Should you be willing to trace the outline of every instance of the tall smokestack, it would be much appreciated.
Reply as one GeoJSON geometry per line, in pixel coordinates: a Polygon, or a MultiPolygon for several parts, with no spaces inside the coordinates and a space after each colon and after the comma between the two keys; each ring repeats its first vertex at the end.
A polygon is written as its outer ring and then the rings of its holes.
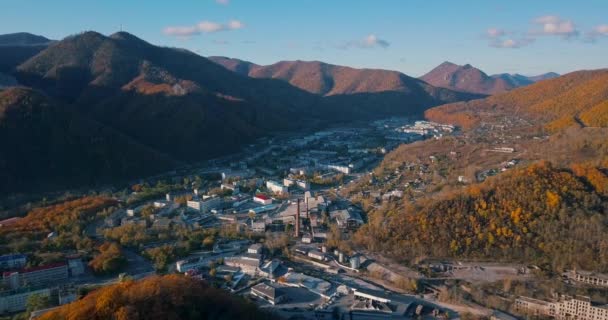
{"type": "Polygon", "coordinates": [[[298,197],[297,202],[297,207],[295,223],[295,236],[296,238],[299,237],[300,233],[300,200],[298,197]]]}

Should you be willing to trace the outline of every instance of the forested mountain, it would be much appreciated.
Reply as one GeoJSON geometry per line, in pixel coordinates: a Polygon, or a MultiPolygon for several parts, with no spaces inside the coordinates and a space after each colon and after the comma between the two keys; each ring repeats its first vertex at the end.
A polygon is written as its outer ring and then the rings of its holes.
{"type": "Polygon", "coordinates": [[[0,147],[2,151],[0,158],[0,191],[5,192],[26,189],[32,191],[65,185],[82,184],[91,184],[110,181],[116,178],[131,178],[156,172],[176,164],[171,158],[141,144],[109,127],[81,115],[57,101],[31,89],[13,88],[0,92],[0,147]]]}
{"type": "Polygon", "coordinates": [[[3,119],[7,133],[1,137],[0,151],[25,141],[13,137],[31,137],[30,146],[16,152],[2,152],[0,158],[0,173],[8,178],[0,183],[17,191],[24,184],[10,185],[21,173],[25,179],[36,177],[35,181],[56,183],[55,178],[66,177],[62,182],[73,184],[79,181],[91,181],[102,172],[109,179],[115,177],[127,178],[160,170],[177,161],[199,161],[232,152],[260,136],[279,131],[296,130],[349,121],[399,115],[421,114],[429,107],[477,96],[432,87],[421,81],[397,74],[386,80],[372,72],[361,71],[356,81],[369,81],[361,91],[354,82],[326,97],[297,88],[284,81],[246,77],[230,71],[207,59],[186,50],[154,46],[126,32],[105,36],[95,32],[83,32],[50,45],[18,65],[23,56],[8,63],[6,73],[16,78],[20,84],[37,90],[13,91],[6,93],[4,103],[30,114],[46,113],[46,117],[22,116],[3,119]],[[87,143],[94,136],[78,126],[91,127],[112,135],[112,139],[100,137],[94,150],[99,153],[93,158],[87,143]],[[38,158],[56,163],[48,173],[40,172],[31,154],[37,147],[41,153],[38,158]],[[392,88],[375,85],[380,81],[399,82],[397,91],[380,91],[392,88]],[[66,161],[63,157],[81,154],[88,154],[92,157],[66,161]],[[36,123],[54,117],[57,111],[56,129],[50,122],[36,123]],[[49,108],[36,106],[35,103],[52,104],[49,108]],[[37,128],[29,133],[19,128],[37,128]],[[159,161],[142,161],[138,159],[159,159],[159,161]],[[28,106],[18,106],[23,101],[27,101],[28,106]],[[20,125],[11,125],[18,120],[20,125]]]}
{"type": "Polygon", "coordinates": [[[557,169],[546,161],[506,173],[485,182],[442,197],[435,197],[413,204],[400,204],[390,208],[382,208],[371,213],[367,224],[357,232],[355,239],[371,250],[384,252],[403,259],[413,259],[417,257],[448,257],[509,260],[548,265],[556,270],[575,267],[591,270],[608,270],[608,175],[600,170],[576,166],[571,169],[557,169]]]}
{"type": "Polygon", "coordinates": [[[99,320],[106,319],[128,320],[149,319],[206,319],[210,320],[231,319],[242,319],[246,320],[261,319],[271,319],[271,316],[261,312],[252,304],[246,302],[223,290],[211,287],[204,282],[178,275],[170,275],[166,276],[156,276],[137,281],[128,281],[99,289],[90,293],[82,299],[44,314],[40,320],[83,319],[99,320]]]}
{"type": "Polygon", "coordinates": [[[537,122],[545,123],[548,130],[555,131],[572,125],[581,126],[604,127],[608,126],[608,69],[574,72],[557,78],[543,81],[505,93],[483,99],[445,105],[428,110],[425,115],[432,120],[455,123],[465,127],[470,127],[482,120],[482,114],[489,112],[493,113],[518,114],[533,119],[537,122]]]}

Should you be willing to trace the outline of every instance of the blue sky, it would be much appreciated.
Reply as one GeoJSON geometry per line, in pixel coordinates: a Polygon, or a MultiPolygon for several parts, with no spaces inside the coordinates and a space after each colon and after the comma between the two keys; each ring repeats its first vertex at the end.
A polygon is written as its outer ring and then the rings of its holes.
{"type": "Polygon", "coordinates": [[[530,75],[551,71],[563,73],[581,69],[608,68],[608,0],[384,0],[180,0],[167,1],[153,0],[51,0],[0,0],[3,4],[0,14],[0,33],[26,31],[56,39],[85,30],[94,30],[108,35],[122,28],[154,44],[186,48],[205,56],[218,55],[240,58],[262,64],[269,64],[281,60],[318,60],[347,66],[392,69],[418,77],[445,60],[460,64],[469,63],[489,73],[514,72],[530,75]]]}

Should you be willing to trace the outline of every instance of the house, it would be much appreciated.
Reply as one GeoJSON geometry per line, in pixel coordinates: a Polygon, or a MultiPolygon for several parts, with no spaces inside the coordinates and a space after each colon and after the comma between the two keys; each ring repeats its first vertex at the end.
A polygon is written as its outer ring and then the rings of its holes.
{"type": "Polygon", "coordinates": [[[271,304],[274,305],[278,304],[284,300],[285,296],[281,290],[275,287],[268,284],[260,283],[251,288],[251,294],[267,301],[271,304]]]}
{"type": "Polygon", "coordinates": [[[253,201],[257,203],[259,203],[263,205],[267,205],[272,204],[272,198],[262,194],[258,194],[253,197],[253,201]]]}

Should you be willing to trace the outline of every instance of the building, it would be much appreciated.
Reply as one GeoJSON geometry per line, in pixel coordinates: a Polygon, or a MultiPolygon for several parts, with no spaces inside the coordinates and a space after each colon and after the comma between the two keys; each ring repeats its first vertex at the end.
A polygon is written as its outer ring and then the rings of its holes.
{"type": "Polygon", "coordinates": [[[306,191],[310,189],[310,183],[304,180],[298,180],[295,182],[297,187],[301,189],[306,191]]]}
{"type": "Polygon", "coordinates": [[[32,289],[13,290],[5,291],[0,293],[0,314],[14,313],[26,310],[27,302],[30,296],[37,294],[38,295],[49,297],[51,296],[51,290],[48,288],[32,289]]]}
{"type": "Polygon", "coordinates": [[[278,272],[280,265],[281,267],[281,262],[278,260],[274,259],[265,263],[259,268],[258,272],[259,276],[269,278],[274,280],[277,275],[277,270],[278,272]]]}
{"type": "Polygon", "coordinates": [[[64,262],[35,267],[22,269],[15,271],[3,272],[3,285],[12,289],[17,289],[23,287],[36,287],[65,282],[68,278],[68,265],[64,262]]]}
{"type": "Polygon", "coordinates": [[[600,305],[592,302],[590,298],[579,296],[574,297],[565,295],[554,301],[546,301],[525,297],[518,297],[515,302],[515,310],[520,313],[540,317],[551,317],[560,320],[567,320],[571,319],[584,320],[608,320],[608,305],[600,305]]]}
{"type": "Polygon", "coordinates": [[[270,180],[266,182],[266,188],[276,194],[283,194],[288,193],[288,188],[278,182],[271,180],[270,180]]]}
{"type": "Polygon", "coordinates": [[[571,280],[582,283],[595,286],[608,287],[608,275],[595,273],[586,271],[569,270],[571,271],[564,272],[563,276],[571,280]]]}
{"type": "Polygon", "coordinates": [[[321,261],[326,261],[326,259],[327,259],[325,254],[319,251],[315,250],[312,250],[307,253],[308,257],[321,261]]]}
{"type": "Polygon", "coordinates": [[[81,258],[79,257],[70,257],[72,258],[68,258],[68,267],[69,275],[73,277],[81,275],[85,273],[85,270],[84,265],[81,258]]]}
{"type": "Polygon", "coordinates": [[[251,228],[252,232],[259,233],[264,233],[266,230],[266,223],[263,221],[259,221],[261,222],[252,222],[251,224],[251,228]]]}
{"type": "Polygon", "coordinates": [[[261,283],[251,288],[251,294],[267,301],[271,304],[274,305],[278,304],[284,300],[284,295],[279,288],[267,284],[261,283]]]}
{"type": "Polygon", "coordinates": [[[237,170],[233,171],[226,171],[221,173],[222,180],[225,180],[230,178],[239,179],[244,179],[249,178],[253,176],[253,172],[250,170],[237,170]]]}
{"type": "Polygon", "coordinates": [[[272,204],[272,198],[262,194],[258,194],[253,197],[253,201],[257,203],[259,203],[263,205],[268,205],[272,204]]]}
{"type": "Polygon", "coordinates": [[[224,263],[225,265],[233,267],[237,267],[241,268],[242,272],[249,275],[253,276],[257,275],[261,262],[261,256],[259,255],[247,254],[249,255],[245,255],[236,257],[229,257],[225,258],[224,263]]]}
{"type": "Polygon", "coordinates": [[[338,226],[343,229],[347,228],[351,229],[356,228],[363,224],[364,222],[359,213],[353,210],[336,210],[331,212],[330,213],[330,218],[335,221],[338,226]]]}
{"type": "Polygon", "coordinates": [[[192,270],[197,270],[203,267],[208,267],[210,264],[210,260],[204,259],[202,257],[198,258],[194,258],[181,260],[176,262],[176,270],[179,272],[183,273],[192,270]]]}
{"type": "Polygon", "coordinates": [[[205,213],[209,212],[213,209],[219,208],[221,205],[221,199],[218,197],[204,197],[203,200],[195,200],[187,201],[187,206],[192,209],[205,213]]]}
{"type": "Polygon", "coordinates": [[[286,187],[290,187],[294,185],[295,183],[296,182],[292,179],[286,178],[284,179],[283,180],[283,185],[286,187]]]}
{"type": "Polygon", "coordinates": [[[16,269],[21,268],[25,266],[27,262],[27,256],[23,254],[7,254],[9,255],[4,255],[0,256],[0,268],[3,269],[16,269]]]}
{"type": "Polygon", "coordinates": [[[255,244],[251,244],[253,245],[249,246],[247,253],[252,254],[261,254],[263,249],[263,248],[262,244],[257,243],[255,244]]]}

